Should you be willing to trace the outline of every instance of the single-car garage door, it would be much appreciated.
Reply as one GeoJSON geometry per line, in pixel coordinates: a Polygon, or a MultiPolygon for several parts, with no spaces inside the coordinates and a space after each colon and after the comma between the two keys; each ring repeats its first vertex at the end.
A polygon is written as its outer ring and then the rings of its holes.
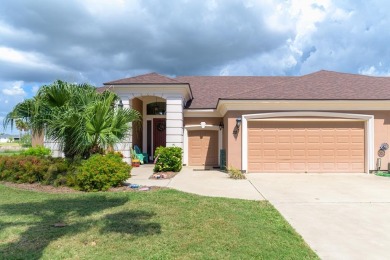
{"type": "Polygon", "coordinates": [[[364,122],[356,121],[330,121],[248,121],[248,172],[306,172],[310,173],[325,172],[364,172],[364,122]]]}
{"type": "Polygon", "coordinates": [[[194,130],[188,132],[189,161],[189,165],[194,166],[218,166],[218,131],[202,130],[194,130]]]}

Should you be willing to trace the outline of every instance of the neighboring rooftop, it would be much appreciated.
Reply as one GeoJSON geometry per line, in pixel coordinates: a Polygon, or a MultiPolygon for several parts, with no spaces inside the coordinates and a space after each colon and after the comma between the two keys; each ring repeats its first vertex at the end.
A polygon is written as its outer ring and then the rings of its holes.
{"type": "Polygon", "coordinates": [[[193,109],[206,108],[216,108],[218,100],[390,100],[390,77],[377,77],[343,73],[322,70],[314,73],[302,76],[179,76],[174,79],[154,73],[104,83],[106,89],[110,85],[149,84],[189,84],[194,98],[189,108],[193,109]]]}
{"type": "Polygon", "coordinates": [[[15,135],[3,133],[1,135],[0,133],[0,138],[19,138],[19,135],[15,135]]]}

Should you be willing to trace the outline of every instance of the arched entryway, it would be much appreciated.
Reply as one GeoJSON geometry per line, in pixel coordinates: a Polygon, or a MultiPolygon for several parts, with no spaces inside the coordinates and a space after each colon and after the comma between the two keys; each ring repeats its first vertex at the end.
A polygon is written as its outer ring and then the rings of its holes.
{"type": "Polygon", "coordinates": [[[160,97],[152,96],[140,96],[132,99],[132,108],[140,112],[142,116],[141,122],[133,124],[132,135],[132,142],[133,146],[136,145],[141,148],[143,152],[149,154],[149,160],[152,161],[154,154],[156,148],[160,146],[166,146],[166,99],[160,97]]]}

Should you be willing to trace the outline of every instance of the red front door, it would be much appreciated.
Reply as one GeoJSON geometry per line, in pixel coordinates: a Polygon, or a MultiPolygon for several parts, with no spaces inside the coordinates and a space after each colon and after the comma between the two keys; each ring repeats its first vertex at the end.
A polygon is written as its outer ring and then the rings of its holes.
{"type": "Polygon", "coordinates": [[[154,118],[153,121],[153,155],[154,153],[156,148],[160,146],[166,146],[166,119],[164,118],[154,118]]]}

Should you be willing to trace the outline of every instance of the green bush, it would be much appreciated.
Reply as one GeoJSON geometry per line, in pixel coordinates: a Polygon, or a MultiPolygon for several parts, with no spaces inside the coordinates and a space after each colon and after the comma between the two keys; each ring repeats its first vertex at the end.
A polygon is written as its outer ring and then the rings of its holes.
{"type": "Polygon", "coordinates": [[[22,147],[31,147],[32,145],[32,138],[30,134],[26,134],[22,136],[20,140],[20,145],[21,143],[22,147]]]}
{"type": "Polygon", "coordinates": [[[50,149],[43,146],[34,146],[36,147],[31,147],[24,151],[23,154],[26,155],[42,156],[46,156],[51,155],[51,151],[50,149]]]}
{"type": "Polygon", "coordinates": [[[103,191],[107,190],[111,187],[115,187],[119,185],[124,181],[130,177],[131,166],[124,162],[123,162],[121,157],[115,154],[109,154],[104,156],[97,153],[81,163],[81,164],[77,169],[74,176],[68,176],[70,182],[72,182],[76,189],[79,189],[85,191],[103,191]]]}
{"type": "Polygon", "coordinates": [[[167,171],[179,172],[182,168],[182,149],[179,147],[163,147],[161,146],[156,149],[155,154],[157,159],[155,164],[154,171],[157,172],[169,172],[167,171]]]}
{"type": "Polygon", "coordinates": [[[37,156],[27,155],[29,156],[21,155],[13,155],[11,156],[0,156],[0,180],[21,183],[29,183],[40,182],[47,185],[51,184],[54,185],[62,185],[67,183],[58,182],[58,180],[63,178],[66,174],[69,168],[69,164],[61,158],[56,158],[37,156]]]}
{"type": "Polygon", "coordinates": [[[230,178],[237,179],[246,179],[246,177],[242,172],[242,171],[231,166],[230,165],[227,171],[229,175],[230,178]]]}

